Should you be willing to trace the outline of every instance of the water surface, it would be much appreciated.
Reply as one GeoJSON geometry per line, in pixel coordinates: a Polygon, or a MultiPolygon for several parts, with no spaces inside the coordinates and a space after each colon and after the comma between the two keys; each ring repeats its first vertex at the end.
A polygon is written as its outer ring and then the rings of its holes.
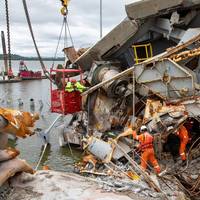
{"type": "MultiPolygon", "coordinates": [[[[36,127],[45,129],[53,122],[57,115],[57,114],[49,112],[50,94],[50,84],[48,80],[35,80],[31,81],[25,81],[17,83],[0,84],[0,99],[3,99],[4,101],[0,101],[0,107],[9,107],[19,109],[26,111],[32,111],[30,107],[30,98],[33,98],[35,102],[35,112],[39,111],[40,106],[38,101],[42,100],[44,107],[42,113],[43,117],[36,123],[36,127]],[[18,100],[20,97],[24,103],[23,107],[19,107],[18,100]]],[[[72,164],[80,158],[81,152],[73,148],[73,157],[67,147],[60,148],[58,142],[58,135],[55,127],[50,134],[50,141],[51,145],[48,149],[41,164],[44,165],[48,165],[52,169],[62,171],[72,171],[72,164]]],[[[20,150],[20,157],[28,161],[32,166],[36,166],[38,160],[42,150],[42,144],[41,140],[38,136],[34,135],[25,139],[17,139],[17,141],[12,141],[12,145],[16,146],[16,148],[20,150]]],[[[40,70],[40,66],[38,61],[25,61],[28,67],[32,70],[40,70]]],[[[19,61],[13,61],[13,70],[16,74],[18,70],[19,61]]],[[[49,61],[44,63],[49,69],[52,63],[53,62],[49,61]]],[[[0,61],[0,70],[3,65],[3,61],[0,61]]],[[[57,62],[57,64],[61,62],[57,62]]]]}

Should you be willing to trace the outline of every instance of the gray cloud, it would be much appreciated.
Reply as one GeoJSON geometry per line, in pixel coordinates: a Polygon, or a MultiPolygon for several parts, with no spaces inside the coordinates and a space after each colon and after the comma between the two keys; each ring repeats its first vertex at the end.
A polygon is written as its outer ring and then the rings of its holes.
{"type": "MultiPolygon", "coordinates": [[[[41,52],[42,56],[53,56],[54,54],[57,43],[57,40],[60,32],[62,21],[62,17],[60,13],[60,9],[61,5],[59,0],[48,0],[44,1],[38,0],[27,0],[27,4],[29,9],[32,24],[37,42],[41,52]]],[[[78,0],[70,0],[68,20],[70,27],[71,32],[76,48],[86,47],[95,43],[99,38],[99,0],[86,0],[82,1],[78,0]]],[[[22,2],[21,0],[9,0],[10,15],[11,25],[11,36],[12,52],[18,54],[26,56],[36,56],[35,52],[30,35],[26,21],[24,12],[22,2]]],[[[106,34],[125,17],[125,13],[124,4],[127,0],[126,1],[120,0],[103,0],[103,34],[106,34]]],[[[0,0],[0,30],[6,31],[5,16],[5,11],[4,0],[0,0]]],[[[59,50],[60,54],[58,56],[62,55],[61,49],[63,48],[63,40],[59,50]]],[[[2,52],[1,45],[0,46],[0,53],[2,52]]]]}

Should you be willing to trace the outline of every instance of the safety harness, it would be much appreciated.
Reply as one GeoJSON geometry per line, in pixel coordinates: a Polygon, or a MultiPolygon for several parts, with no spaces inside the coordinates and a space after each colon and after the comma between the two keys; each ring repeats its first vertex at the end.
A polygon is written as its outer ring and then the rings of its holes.
{"type": "Polygon", "coordinates": [[[146,131],[143,135],[143,142],[141,143],[139,149],[140,147],[141,151],[145,151],[144,150],[149,148],[153,148],[153,137],[147,132],[146,131]]]}

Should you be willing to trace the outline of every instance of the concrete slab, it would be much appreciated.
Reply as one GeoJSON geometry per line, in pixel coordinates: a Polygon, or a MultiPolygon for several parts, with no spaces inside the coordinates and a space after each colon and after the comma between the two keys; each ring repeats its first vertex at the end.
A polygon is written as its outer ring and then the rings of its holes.
{"type": "Polygon", "coordinates": [[[38,171],[35,175],[31,175],[23,174],[11,180],[11,185],[14,189],[12,193],[9,195],[8,199],[23,200],[27,199],[36,200],[58,200],[56,199],[63,200],[129,200],[133,199],[142,200],[144,199],[137,196],[133,194],[133,198],[123,194],[118,194],[111,192],[105,192],[98,188],[98,184],[78,175],[74,174],[60,172],[50,171],[38,171]]]}

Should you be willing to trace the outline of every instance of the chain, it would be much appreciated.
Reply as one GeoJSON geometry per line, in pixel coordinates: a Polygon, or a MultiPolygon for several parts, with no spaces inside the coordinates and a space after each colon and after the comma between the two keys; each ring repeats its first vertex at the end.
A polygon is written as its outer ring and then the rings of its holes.
{"type": "Polygon", "coordinates": [[[190,50],[184,51],[178,54],[173,55],[170,57],[173,61],[178,62],[183,61],[181,60],[185,60],[192,57],[199,56],[200,54],[200,47],[198,48],[197,48],[190,50]]]}
{"type": "Polygon", "coordinates": [[[6,16],[7,30],[7,35],[8,49],[8,56],[9,66],[9,70],[11,67],[11,52],[10,37],[10,29],[9,16],[8,1],[9,0],[5,0],[5,6],[6,12],[6,16]]]}

